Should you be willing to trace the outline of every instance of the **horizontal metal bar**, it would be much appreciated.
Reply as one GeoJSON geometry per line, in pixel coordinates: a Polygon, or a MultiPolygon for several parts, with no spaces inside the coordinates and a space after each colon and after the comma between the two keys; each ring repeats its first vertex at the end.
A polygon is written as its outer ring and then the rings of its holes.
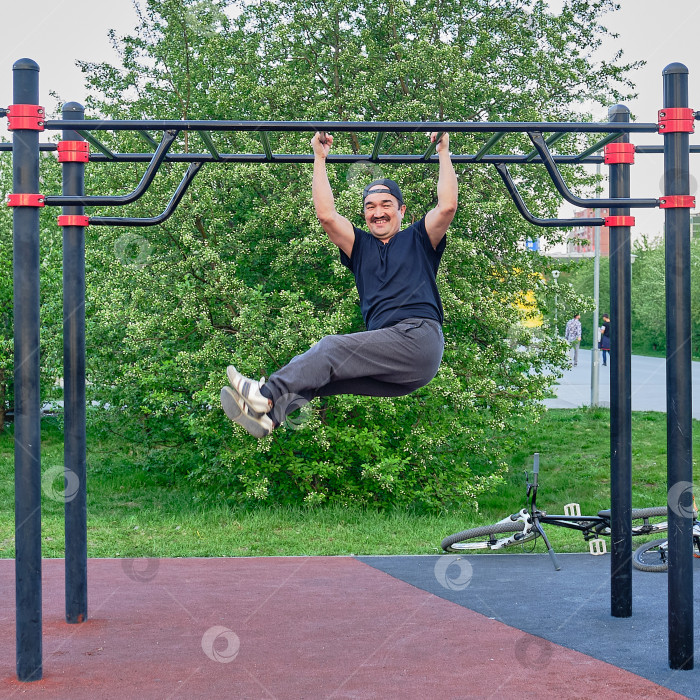
{"type": "MultiPolygon", "coordinates": [[[[57,151],[57,143],[39,143],[39,151],[57,151]]],[[[13,146],[12,142],[0,142],[0,152],[10,152],[13,150],[13,146]]]]}
{"type": "Polygon", "coordinates": [[[207,148],[210,152],[214,159],[218,161],[220,157],[220,154],[208,132],[203,131],[198,133],[207,148]]]}
{"type": "MultiPolygon", "coordinates": [[[[151,161],[152,153],[114,153],[109,158],[92,153],[89,160],[97,162],[112,160],[119,162],[138,162],[151,161]]],[[[582,154],[576,155],[552,155],[556,162],[572,163],[603,163],[603,156],[590,159],[582,154]]],[[[474,155],[463,155],[453,154],[453,160],[458,159],[462,162],[494,162],[482,157],[489,151],[488,142],[474,155]],[[482,156],[479,155],[486,148],[482,156]]],[[[165,161],[195,162],[208,159],[209,154],[169,154],[165,161]]],[[[267,156],[260,154],[219,154],[220,158],[229,162],[235,162],[238,157],[240,162],[249,162],[253,159],[265,160],[267,156]]],[[[541,163],[542,159],[537,157],[528,162],[527,156],[506,154],[502,155],[492,154],[493,158],[502,159],[506,162],[526,162],[541,163]]],[[[663,154],[663,145],[636,145],[635,152],[641,154],[663,154]]],[[[283,154],[275,156],[275,161],[284,162],[300,162],[298,158],[306,158],[305,154],[298,155],[294,154],[287,155],[283,154]],[[293,161],[279,160],[292,157],[293,161]]],[[[57,150],[57,143],[39,143],[40,151],[52,152],[57,150]]],[[[0,147],[0,152],[12,152],[12,142],[1,142],[0,147]]],[[[374,150],[372,155],[364,156],[346,156],[354,160],[383,158],[384,156],[374,156],[374,150]]],[[[491,136],[495,143],[503,138],[506,134],[502,132],[491,136]]],[[[690,145],[690,153],[700,153],[700,145],[690,145]]],[[[409,156],[404,157],[422,160],[422,156],[409,156]]],[[[336,157],[340,154],[330,154],[329,162],[336,157]]],[[[309,156],[309,161],[313,162],[313,156],[309,156]]],[[[402,158],[405,156],[388,156],[402,158]]],[[[384,133],[377,135],[383,138],[384,133]]],[[[157,146],[157,142],[153,140],[153,144],[157,146]]]]}
{"type": "Polygon", "coordinates": [[[659,199],[612,198],[608,199],[598,198],[594,199],[580,198],[571,193],[564,181],[549,151],[541,133],[534,132],[528,134],[535,147],[538,151],[545,167],[555,187],[565,200],[578,207],[587,208],[621,208],[625,207],[636,208],[654,208],[659,206],[659,199]]]}
{"type": "Polygon", "coordinates": [[[103,144],[88,131],[84,130],[85,129],[76,128],[75,131],[80,134],[83,138],[109,158],[113,157],[112,151],[103,144]]]}
{"type": "Polygon", "coordinates": [[[437,147],[439,141],[442,137],[445,132],[442,131],[437,132],[435,140],[430,143],[430,144],[422,156],[422,160],[426,161],[430,159],[433,155],[437,147]]]}
{"type": "Polygon", "coordinates": [[[147,131],[141,130],[134,132],[143,140],[149,145],[153,147],[157,149],[158,143],[147,131]]]}
{"type": "Polygon", "coordinates": [[[260,132],[260,138],[265,154],[265,160],[269,162],[273,161],[273,155],[271,147],[268,136],[266,132],[260,132]]]}
{"type": "Polygon", "coordinates": [[[506,136],[506,132],[500,132],[493,134],[474,156],[475,161],[481,161],[486,154],[488,154],[492,147],[506,136]]]}
{"type": "Polygon", "coordinates": [[[579,154],[579,158],[583,159],[592,154],[602,149],[606,145],[621,135],[614,133],[616,134],[610,134],[606,137],[602,139],[579,154]]]}
{"type": "Polygon", "coordinates": [[[544,219],[533,216],[527,208],[505,164],[497,164],[495,167],[502,179],[516,207],[525,220],[534,225],[541,227],[579,227],[583,225],[590,226],[600,226],[604,225],[604,218],[570,219],[544,219]]]}
{"type": "MultiPolygon", "coordinates": [[[[163,138],[155,153],[150,154],[150,163],[137,187],[130,193],[123,195],[109,196],[67,196],[61,195],[45,197],[45,206],[97,206],[114,205],[119,206],[131,203],[139,199],[146,191],[155,178],[168,150],[177,136],[177,131],[169,130],[163,134],[163,138]]],[[[105,157],[110,163],[115,160],[113,154],[112,157],[105,157]]]]}
{"type": "Polygon", "coordinates": [[[442,131],[452,133],[525,132],[534,131],[584,133],[658,133],[658,125],[654,123],[536,122],[349,122],[327,121],[251,121],[217,120],[47,120],[44,128],[51,130],[86,130],[107,131],[176,129],[182,131],[292,132],[369,132],[412,133],[442,131]]]}
{"type": "MultiPolygon", "coordinates": [[[[208,153],[170,153],[165,158],[165,162],[209,162],[238,163],[269,163],[268,155],[264,154],[219,154],[218,160],[208,153]]],[[[372,159],[372,155],[348,154],[331,154],[327,158],[328,163],[350,163],[370,160],[374,162],[389,164],[405,164],[425,162],[422,155],[412,154],[384,154],[372,159]]],[[[487,155],[479,159],[474,155],[451,154],[453,163],[483,163],[494,164],[500,162],[515,164],[527,163],[526,156],[517,154],[487,155]]],[[[99,154],[91,154],[90,162],[147,162],[151,160],[153,153],[120,153],[114,155],[114,159],[107,158],[99,154]]],[[[313,163],[314,158],[313,154],[274,154],[274,163],[313,163]]],[[[579,162],[576,155],[557,155],[552,156],[556,163],[573,164],[579,162]]],[[[603,163],[603,156],[592,156],[583,161],[590,164],[603,163]]],[[[439,158],[435,155],[426,162],[437,163],[439,158]]],[[[540,163],[543,161],[538,157],[531,163],[540,163]]]]}
{"type": "MultiPolygon", "coordinates": [[[[153,153],[112,153],[109,158],[92,153],[89,160],[97,162],[112,160],[119,162],[139,162],[150,161],[153,153]]],[[[484,158],[491,146],[505,137],[506,133],[502,132],[493,135],[477,153],[472,155],[463,155],[453,154],[453,160],[458,158],[462,162],[493,162],[484,158]],[[493,144],[488,144],[493,138],[493,144]]],[[[603,163],[603,156],[590,159],[582,153],[578,155],[552,155],[553,159],[557,162],[572,163],[603,163]]],[[[168,154],[165,161],[195,162],[206,160],[210,154],[168,154]]],[[[268,157],[261,154],[219,154],[220,158],[234,163],[236,158],[240,158],[240,162],[248,162],[256,157],[262,161],[268,157]]],[[[506,154],[502,155],[492,154],[487,157],[502,159],[506,162],[525,162],[542,163],[541,158],[537,157],[528,162],[527,156],[506,154]]],[[[641,154],[663,154],[664,149],[663,145],[636,145],[635,152],[641,154]]],[[[57,150],[57,144],[52,142],[39,143],[40,151],[51,152],[57,150]]],[[[282,162],[299,162],[298,158],[305,158],[306,154],[297,155],[293,154],[288,155],[282,154],[274,157],[276,161],[290,157],[295,161],[279,161],[282,162]]],[[[364,156],[348,155],[346,158],[371,160],[384,158],[373,151],[372,155],[364,156]]],[[[12,142],[0,142],[0,152],[12,152],[12,142]]],[[[700,145],[690,145],[690,153],[700,153],[700,145]]],[[[330,162],[341,154],[332,154],[328,157],[330,162]]],[[[422,156],[409,156],[404,157],[422,160],[422,156]]],[[[378,136],[380,144],[385,134],[381,132],[378,136]]],[[[150,139],[153,145],[157,147],[157,141],[150,139]]],[[[387,156],[397,158],[402,158],[405,156],[387,156]]],[[[313,155],[308,158],[313,162],[313,155]]]]}
{"type": "Polygon", "coordinates": [[[158,225],[167,220],[174,212],[203,163],[191,163],[188,169],[170,201],[163,212],[157,216],[145,218],[119,217],[90,217],[89,221],[89,225],[108,226],[143,227],[158,225]]]}
{"type": "Polygon", "coordinates": [[[370,159],[374,161],[378,159],[380,154],[379,152],[380,150],[381,144],[385,137],[385,132],[379,132],[376,136],[374,141],[372,153],[370,159]]]}
{"type": "MultiPolygon", "coordinates": [[[[651,145],[649,146],[635,146],[635,152],[642,154],[663,154],[664,149],[663,145],[651,145]]],[[[700,145],[690,145],[690,153],[700,153],[700,145]]]]}
{"type": "MultiPolygon", "coordinates": [[[[548,137],[546,140],[547,145],[550,146],[554,144],[567,134],[564,132],[557,132],[548,137]]],[[[527,162],[531,162],[539,155],[535,148],[526,155],[527,162]]],[[[618,135],[615,136],[618,137],[618,135]]]]}

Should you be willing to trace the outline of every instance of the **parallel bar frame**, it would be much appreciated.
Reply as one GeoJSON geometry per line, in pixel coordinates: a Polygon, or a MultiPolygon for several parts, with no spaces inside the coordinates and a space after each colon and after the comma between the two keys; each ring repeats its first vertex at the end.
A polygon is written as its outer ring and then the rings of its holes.
{"type": "MultiPolygon", "coordinates": [[[[174,211],[199,169],[207,162],[288,163],[309,163],[314,159],[312,154],[273,154],[268,135],[275,132],[323,132],[376,133],[371,156],[334,154],[327,162],[348,163],[364,160],[387,164],[437,162],[434,143],[422,154],[395,155],[378,153],[386,133],[448,132],[453,133],[491,133],[490,139],[473,155],[453,155],[454,163],[494,164],[515,204],[526,220],[537,226],[579,226],[581,219],[540,219],[529,213],[508,171],[507,164],[544,163],[559,193],[577,206],[592,206],[589,200],[575,197],[567,188],[555,164],[560,163],[601,163],[602,157],[590,155],[615,138],[628,139],[631,133],[658,133],[657,123],[603,122],[344,122],[323,121],[291,122],[211,120],[46,120],[44,129],[78,133],[101,152],[90,156],[90,162],[153,162],[156,155],[161,158],[155,170],[164,162],[187,162],[191,165],[163,213],[154,217],[91,217],[91,225],[151,226],[164,222],[174,211]],[[210,152],[204,154],[165,153],[149,154],[115,153],[94,136],[94,131],[135,132],[151,146],[156,144],[149,131],[199,132],[210,152]],[[213,131],[258,133],[265,154],[220,154],[208,134],[213,131]],[[578,155],[552,155],[547,148],[567,133],[606,134],[601,140],[578,155]],[[490,149],[507,133],[541,134],[533,140],[537,154],[489,154],[490,149]],[[551,134],[546,141],[540,137],[543,131],[551,134]]],[[[23,455],[18,458],[18,448],[32,454],[39,449],[40,421],[38,394],[38,210],[22,206],[14,210],[14,245],[22,254],[15,257],[15,384],[18,398],[15,459],[17,478],[16,513],[26,514],[40,490],[39,454],[28,466],[23,455]],[[37,335],[34,351],[23,338],[32,340],[37,335]],[[27,436],[32,440],[31,450],[26,451],[27,436]],[[27,362],[32,353],[37,355],[36,362],[27,362]]],[[[36,526],[36,507],[31,519],[22,521],[23,532],[17,532],[17,667],[19,680],[41,679],[41,605],[36,606],[37,572],[39,602],[41,594],[41,520],[36,526]],[[25,566],[24,559],[39,547],[38,569],[25,566]],[[24,603],[33,596],[29,608],[24,603]]],[[[56,150],[55,144],[39,144],[36,132],[29,136],[23,129],[15,131],[13,144],[0,144],[0,151],[12,150],[16,194],[38,192],[39,152],[56,150]]],[[[74,191],[46,198],[47,206],[64,206],[73,214],[85,206],[100,203],[123,205],[143,195],[143,178],[137,193],[118,197],[84,197],[74,191]]],[[[15,103],[34,104],[38,99],[38,66],[27,58],[15,63],[15,103]]],[[[684,134],[664,135],[665,174],[668,178],[670,160],[700,151],[700,147],[690,147],[684,134]]],[[[658,200],[631,199],[628,193],[613,197],[608,200],[594,200],[596,208],[607,203],[619,215],[633,207],[658,207],[658,200]]],[[[681,239],[685,234],[687,216],[667,210],[668,229],[681,239]]],[[[676,654],[669,639],[669,661],[672,667],[688,668],[688,657],[676,654]],[[674,667],[680,657],[685,662],[674,667]]],[[[637,146],[637,153],[662,153],[657,146],[637,146]]],[[[669,587],[669,619],[678,612],[669,587]]],[[[681,616],[692,621],[692,594],[689,607],[681,608],[681,616]]],[[[686,286],[674,282],[673,292],[678,295],[686,286]]],[[[679,483],[676,476],[669,469],[669,485],[679,483]]],[[[625,510],[624,499],[617,506],[619,519],[625,510]]],[[[672,435],[669,422],[669,452],[671,456],[672,435]]],[[[626,315],[624,308],[618,310],[621,317],[626,315]]],[[[679,533],[685,524],[676,523],[679,533]]],[[[671,554],[678,545],[671,543],[671,554]]],[[[672,250],[666,256],[677,256],[672,250]]],[[[629,286],[626,277],[621,284],[629,286]]]]}

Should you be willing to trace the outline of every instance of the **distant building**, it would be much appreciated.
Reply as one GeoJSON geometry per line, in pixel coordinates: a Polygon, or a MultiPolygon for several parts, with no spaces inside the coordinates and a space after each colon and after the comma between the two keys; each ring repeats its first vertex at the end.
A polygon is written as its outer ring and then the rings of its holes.
{"type": "MultiPolygon", "coordinates": [[[[566,260],[594,257],[595,226],[585,224],[587,219],[599,218],[604,219],[609,216],[609,208],[594,209],[590,208],[575,211],[572,218],[581,219],[581,224],[570,230],[566,235],[566,239],[554,244],[548,244],[544,239],[529,239],[522,244],[527,250],[534,250],[548,257],[566,260]]],[[[600,226],[600,257],[609,257],[610,243],[610,235],[608,226],[600,226]]],[[[698,234],[700,237],[700,215],[698,221],[698,234]]]]}
{"type": "MultiPolygon", "coordinates": [[[[592,209],[584,209],[575,212],[573,217],[582,220],[582,225],[572,230],[568,237],[567,246],[567,253],[574,257],[592,257],[595,253],[594,245],[595,237],[595,226],[585,226],[585,219],[596,218],[596,210],[592,209]]],[[[605,226],[600,226],[600,257],[609,257],[609,228],[605,226]]],[[[598,209],[600,218],[606,218],[609,214],[609,209],[605,208],[598,209]]]]}

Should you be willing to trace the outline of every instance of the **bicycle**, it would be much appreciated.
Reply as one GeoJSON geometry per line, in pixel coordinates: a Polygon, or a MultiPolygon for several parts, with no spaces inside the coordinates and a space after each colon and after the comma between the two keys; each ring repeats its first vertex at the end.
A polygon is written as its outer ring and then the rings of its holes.
{"type": "MultiPolygon", "coordinates": [[[[642,571],[651,572],[664,572],[668,570],[668,539],[656,539],[643,544],[634,551],[632,557],[634,568],[642,571]]],[[[700,558],[700,523],[696,520],[693,525],[693,532],[692,536],[693,544],[693,550],[697,549],[697,553],[692,554],[696,558],[700,558]]]]}
{"type": "MultiPolygon", "coordinates": [[[[445,552],[460,552],[485,549],[498,550],[517,544],[521,545],[533,541],[538,537],[542,537],[555,569],[560,570],[559,562],[543,528],[543,523],[580,531],[589,545],[589,551],[595,555],[607,553],[606,542],[600,537],[611,535],[611,510],[600,510],[597,515],[582,515],[578,503],[569,503],[564,507],[565,515],[549,515],[537,507],[536,502],[538,486],[539,462],[539,453],[535,453],[531,483],[528,472],[525,472],[526,488],[526,504],[524,508],[494,524],[468,529],[444,538],[441,545],[445,552]]],[[[633,536],[647,535],[667,531],[667,521],[652,522],[652,518],[667,517],[667,507],[636,508],[631,511],[633,536]]]]}

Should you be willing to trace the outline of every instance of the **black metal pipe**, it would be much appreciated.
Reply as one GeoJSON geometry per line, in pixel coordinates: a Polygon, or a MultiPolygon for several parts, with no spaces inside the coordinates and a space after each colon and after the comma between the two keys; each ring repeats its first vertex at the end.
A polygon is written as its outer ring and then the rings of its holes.
{"type": "MultiPolygon", "coordinates": [[[[16,669],[19,681],[34,681],[42,679],[42,615],[41,504],[40,421],[40,381],[39,208],[34,206],[16,206],[13,213],[14,374],[15,404],[14,460],[15,464],[15,516],[16,654],[16,669]]],[[[18,129],[13,131],[13,193],[39,194],[39,165],[38,130],[18,129]]],[[[13,104],[37,105],[39,98],[39,66],[31,59],[19,59],[13,66],[13,104]]]]}
{"type": "MultiPolygon", "coordinates": [[[[577,227],[581,226],[582,219],[545,219],[536,217],[529,211],[520,194],[505,164],[497,164],[495,167],[502,179],[508,192],[512,199],[517,209],[526,221],[534,225],[541,227],[577,227]]],[[[584,220],[588,226],[602,226],[606,222],[601,218],[593,218],[584,220]]]]}
{"type": "Polygon", "coordinates": [[[385,137],[385,133],[377,133],[375,138],[370,159],[375,161],[379,157],[381,144],[385,137]]]}
{"type": "MultiPolygon", "coordinates": [[[[631,228],[627,226],[610,226],[610,278],[611,334],[614,349],[611,353],[611,380],[610,391],[611,409],[610,432],[611,460],[611,614],[615,617],[628,617],[632,615],[631,471],[632,467],[631,442],[631,228]]],[[[630,164],[610,164],[609,188],[611,200],[630,197],[630,164]]],[[[616,123],[630,121],[630,112],[625,106],[617,105],[609,109],[609,120],[616,123]]],[[[611,216],[629,216],[630,207],[616,207],[610,211],[611,216]]],[[[618,142],[629,142],[629,136],[623,133],[618,142]]]]}
{"type": "Polygon", "coordinates": [[[201,163],[193,163],[189,167],[174,194],[163,212],[157,216],[144,218],[118,217],[90,217],[90,225],[141,227],[153,226],[161,224],[165,221],[173,214],[192,181],[203,164],[201,163]]]}
{"type": "MultiPolygon", "coordinates": [[[[112,161],[123,161],[127,158],[134,158],[133,162],[149,162],[152,158],[152,153],[146,153],[130,154],[118,153],[108,157],[103,154],[92,154],[89,160],[112,161]]],[[[554,161],[568,164],[595,163],[603,162],[603,156],[563,155],[552,155],[554,161]]],[[[207,153],[197,154],[169,154],[164,160],[194,161],[205,160],[209,158],[213,161],[218,159],[207,153]]],[[[531,159],[531,154],[521,155],[504,154],[504,155],[493,154],[486,157],[493,158],[506,158],[508,162],[515,162],[511,159],[518,159],[518,162],[527,162],[542,163],[540,158],[531,159]]],[[[241,162],[248,162],[256,157],[261,163],[265,161],[266,156],[262,154],[218,154],[222,158],[227,158],[230,163],[232,158],[242,158],[241,162]]],[[[663,145],[636,145],[635,152],[639,154],[663,154],[663,145]]],[[[40,152],[52,152],[57,150],[57,143],[44,142],[39,144],[40,152]]],[[[453,154],[457,157],[469,159],[469,162],[480,162],[486,160],[478,154],[465,155],[453,154]]],[[[344,156],[347,158],[369,160],[385,157],[375,153],[364,156],[344,156]]],[[[0,152],[10,152],[12,148],[12,142],[0,143],[0,152]]],[[[275,156],[275,161],[280,158],[297,158],[302,156],[281,154],[275,156]]],[[[700,145],[690,145],[690,153],[700,153],[700,145]]],[[[422,156],[418,156],[410,156],[422,160],[422,156]]],[[[138,131],[140,135],[146,132],[138,131]]]]}
{"type": "MultiPolygon", "coordinates": [[[[543,163],[557,191],[569,202],[579,207],[586,208],[616,207],[655,208],[659,206],[659,199],[631,199],[628,194],[624,201],[615,198],[605,199],[600,198],[596,199],[580,198],[570,192],[552,158],[546,143],[541,133],[537,132],[532,132],[528,134],[543,163]]],[[[629,142],[628,136],[625,142],[629,142]]],[[[620,137],[616,141],[621,142],[620,137]]]]}
{"type": "MultiPolygon", "coordinates": [[[[66,206],[70,205],[81,206],[92,206],[125,205],[138,200],[146,191],[155,178],[162,163],[170,147],[177,136],[177,131],[170,130],[165,132],[156,152],[150,155],[149,165],[137,187],[130,193],[124,195],[102,196],[72,196],[65,194],[61,196],[47,196],[44,203],[49,206],[66,206]]],[[[76,140],[84,140],[76,130],[66,130],[76,136],[76,140]]],[[[112,157],[106,159],[112,161],[112,157]]]]}
{"type": "MultiPolygon", "coordinates": [[[[112,159],[114,155],[112,151],[100,141],[89,131],[82,129],[76,129],[76,133],[80,134],[80,135],[99,151],[103,154],[109,159],[112,159]]],[[[140,130],[135,133],[142,133],[140,130]]]]}
{"type": "Polygon", "coordinates": [[[587,122],[447,122],[441,121],[427,122],[392,122],[300,121],[187,120],[87,120],[83,122],[64,122],[60,120],[48,120],[45,127],[50,130],[71,129],[110,131],[160,130],[173,129],[188,131],[286,132],[358,132],[421,133],[437,131],[445,131],[451,133],[479,133],[506,132],[510,133],[534,131],[585,133],[658,133],[658,125],[654,123],[632,123],[618,124],[587,122]]]}
{"type": "MultiPolygon", "coordinates": [[[[66,622],[78,623],[87,620],[87,513],[86,490],[86,407],[85,384],[85,227],[78,225],[63,226],[63,296],[64,414],[65,524],[65,576],[66,622]]],[[[81,162],[63,162],[63,195],[83,195],[85,163],[81,162]]],[[[70,101],[63,106],[63,119],[81,119],[85,113],[82,105],[70,101]]],[[[84,215],[84,207],[78,205],[63,207],[63,215],[84,215]]],[[[85,140],[74,130],[64,130],[63,139],[67,141],[81,141],[85,140]]]]}
{"type": "MultiPolygon", "coordinates": [[[[39,143],[39,150],[43,152],[46,151],[57,151],[57,143],[39,143]]],[[[4,142],[0,144],[0,151],[11,152],[13,147],[11,142],[4,142]]]]}
{"type": "MultiPolygon", "coordinates": [[[[547,138],[545,142],[548,146],[553,145],[563,138],[567,134],[564,132],[558,132],[551,135],[547,138]]],[[[538,155],[537,149],[533,149],[526,155],[527,162],[532,162],[538,155]]],[[[610,135],[609,138],[613,138],[610,135]]]]}
{"type": "MultiPolygon", "coordinates": [[[[211,153],[179,153],[166,155],[164,162],[201,162],[275,164],[313,164],[314,154],[285,154],[281,153],[271,154],[239,154],[221,153],[215,158],[211,153]]],[[[326,162],[351,164],[360,161],[369,161],[381,164],[399,164],[438,163],[438,156],[434,155],[426,160],[420,154],[385,154],[377,156],[369,154],[330,154],[326,162]]],[[[453,163],[516,164],[542,163],[539,157],[529,160],[527,154],[488,154],[481,157],[477,154],[451,154],[453,163]]],[[[102,154],[94,153],[90,155],[90,162],[149,162],[153,157],[151,153],[116,153],[109,157],[102,154]]],[[[566,164],[595,164],[604,162],[603,156],[591,156],[581,160],[576,155],[552,155],[554,162],[566,164]]],[[[48,205],[54,205],[53,198],[49,198],[48,205]]]]}
{"type": "Polygon", "coordinates": [[[604,146],[617,138],[617,134],[608,134],[607,136],[587,148],[578,155],[578,162],[582,162],[586,157],[603,149],[604,146]]]}
{"type": "MultiPolygon", "coordinates": [[[[672,669],[692,669],[694,664],[693,631],[693,557],[692,530],[693,518],[692,495],[692,393],[690,291],[690,210],[687,206],[665,209],[666,332],[667,336],[666,371],[667,415],[668,543],[668,614],[669,664],[672,669]]],[[[685,132],[664,133],[664,195],[689,195],[689,134],[685,132]]],[[[688,69],[680,63],[673,63],[663,70],[664,108],[688,108],[688,69]]]]}
{"type": "MultiPolygon", "coordinates": [[[[664,153],[664,146],[645,146],[641,145],[635,147],[635,152],[641,154],[660,154],[664,153]]],[[[700,145],[692,145],[688,148],[690,153],[700,153],[700,145]]]]}

